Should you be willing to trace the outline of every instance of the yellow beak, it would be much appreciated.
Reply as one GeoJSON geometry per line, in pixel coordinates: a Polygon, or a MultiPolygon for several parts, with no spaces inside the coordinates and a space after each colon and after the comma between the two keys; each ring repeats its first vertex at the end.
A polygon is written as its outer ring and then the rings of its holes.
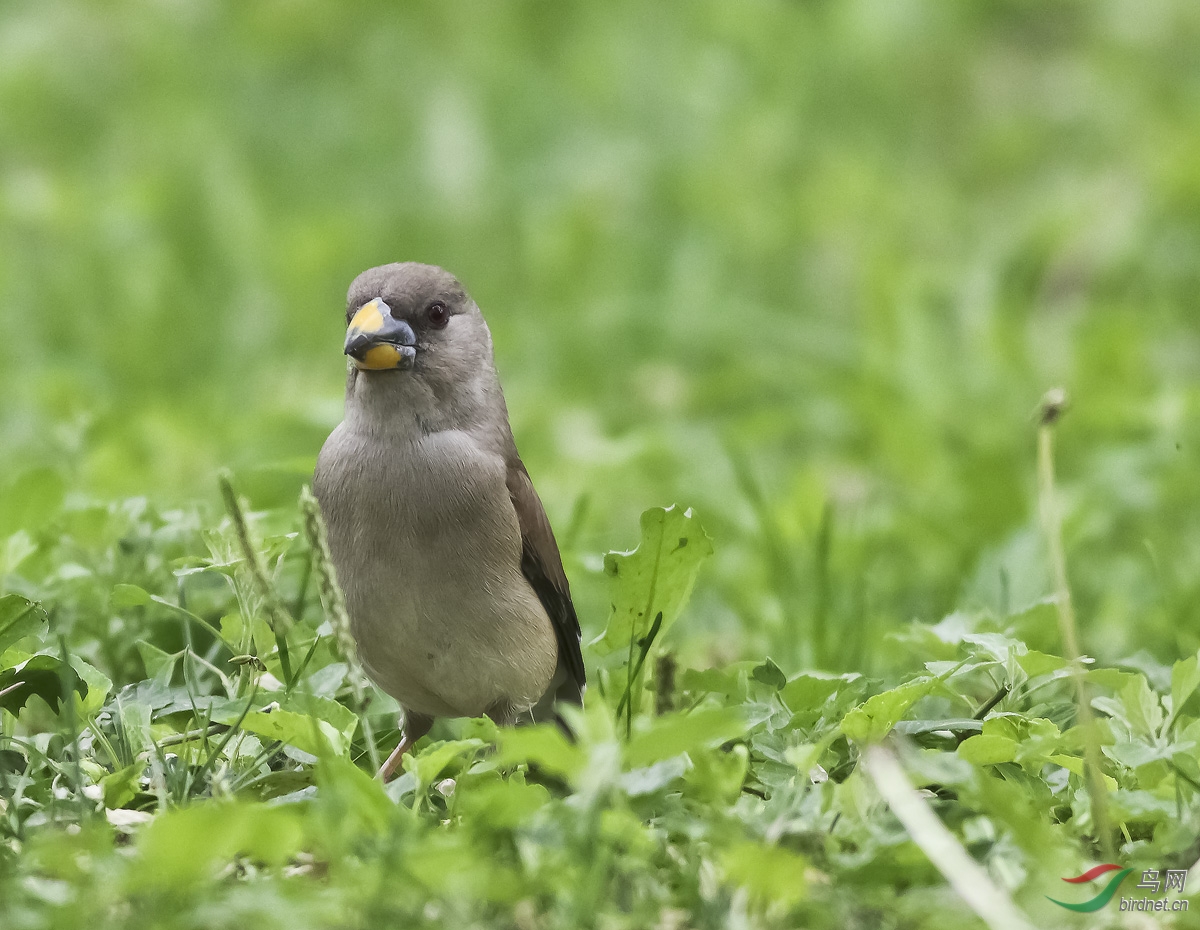
{"type": "Polygon", "coordinates": [[[380,298],[375,298],[358,309],[348,325],[344,349],[354,365],[361,370],[376,371],[410,367],[416,356],[416,337],[409,323],[392,315],[390,307],[380,298]]]}

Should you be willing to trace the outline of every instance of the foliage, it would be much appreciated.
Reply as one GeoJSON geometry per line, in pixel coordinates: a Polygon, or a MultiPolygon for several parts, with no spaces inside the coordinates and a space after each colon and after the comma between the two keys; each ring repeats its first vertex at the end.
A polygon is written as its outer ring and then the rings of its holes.
{"type": "MultiPolygon", "coordinates": [[[[656,702],[590,691],[584,710],[568,714],[575,739],[550,724],[500,732],[487,720],[447,722],[421,743],[405,774],[385,788],[363,771],[367,753],[352,674],[330,622],[307,584],[313,554],[299,531],[263,534],[263,559],[236,555],[248,525],[243,514],[202,532],[191,517],[136,507],[147,533],[181,541],[170,569],[126,571],[120,584],[104,571],[127,541],[129,504],[108,507],[89,547],[63,537],[80,561],[69,580],[23,577],[44,587],[52,614],[15,593],[0,600],[2,702],[0,895],[10,927],[97,926],[331,926],[652,925],[675,920],[697,926],[845,926],[886,920],[935,928],[971,918],[891,815],[859,760],[863,747],[893,735],[907,771],[946,824],[1004,892],[1042,921],[1062,921],[1045,897],[1060,877],[1081,873],[1099,855],[1068,664],[1019,638],[1048,620],[1049,604],[1018,616],[957,613],[933,627],[918,623],[889,637],[925,673],[890,689],[857,674],[785,673],[771,660],[681,671],[654,683],[656,702]],[[134,641],[115,682],[91,663],[110,664],[113,626],[134,641]],[[96,634],[71,615],[70,604],[105,601],[108,624],[96,634]],[[286,634],[277,638],[267,618],[291,604],[286,634]],[[301,660],[290,678],[280,662],[280,644],[301,660]]],[[[1166,668],[1087,670],[1103,732],[1107,802],[1121,832],[1121,859],[1135,868],[1187,868],[1200,834],[1200,655],[1166,668]]],[[[664,603],[677,616],[708,539],[693,515],[674,508],[646,512],[640,549],[611,557],[614,606],[606,636],[630,638],[630,603],[664,603]],[[682,532],[696,554],[686,573],[661,555],[682,532]]],[[[362,717],[387,734],[396,708],[378,693],[362,717]]],[[[624,677],[646,668],[644,649],[624,652],[624,677]]],[[[298,511],[253,515],[255,525],[304,520],[298,511]]],[[[56,517],[66,527],[83,516],[69,507],[56,517]]]]}

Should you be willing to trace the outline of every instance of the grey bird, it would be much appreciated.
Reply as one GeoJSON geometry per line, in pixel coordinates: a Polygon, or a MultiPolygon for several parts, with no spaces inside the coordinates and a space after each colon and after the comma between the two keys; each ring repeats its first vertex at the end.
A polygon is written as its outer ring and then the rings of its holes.
{"type": "Polygon", "coordinates": [[[524,719],[552,719],[556,701],[580,703],[585,684],[579,625],[554,533],[516,447],[494,362],[491,334],[477,305],[454,276],[437,266],[401,262],[368,269],[354,280],[347,293],[345,354],[349,357],[344,419],[328,437],[318,457],[313,487],[327,525],[330,548],[364,669],[404,710],[402,740],[379,772],[386,781],[413,743],[428,732],[435,718],[487,715],[503,726],[524,719]]]}

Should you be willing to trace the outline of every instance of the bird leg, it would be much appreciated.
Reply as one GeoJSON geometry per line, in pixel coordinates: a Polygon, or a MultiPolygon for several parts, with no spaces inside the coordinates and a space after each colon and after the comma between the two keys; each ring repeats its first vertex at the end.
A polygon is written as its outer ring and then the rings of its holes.
{"type": "Polygon", "coordinates": [[[399,743],[382,765],[378,773],[380,780],[385,783],[389,782],[402,764],[403,757],[419,739],[428,733],[432,726],[433,718],[411,713],[406,711],[401,727],[402,731],[402,737],[399,743]]]}
{"type": "Polygon", "coordinates": [[[407,736],[403,736],[399,743],[382,765],[378,773],[380,780],[385,783],[389,782],[395,774],[397,768],[401,767],[403,755],[411,748],[412,742],[407,736]]]}

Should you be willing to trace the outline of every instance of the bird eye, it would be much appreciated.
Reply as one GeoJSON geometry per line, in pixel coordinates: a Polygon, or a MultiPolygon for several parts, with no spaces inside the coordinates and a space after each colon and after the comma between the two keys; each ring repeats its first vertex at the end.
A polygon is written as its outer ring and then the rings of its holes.
{"type": "Polygon", "coordinates": [[[449,309],[445,303],[439,301],[431,304],[426,311],[427,317],[432,325],[437,328],[443,328],[447,323],[449,319],[450,313],[449,309]]]}

